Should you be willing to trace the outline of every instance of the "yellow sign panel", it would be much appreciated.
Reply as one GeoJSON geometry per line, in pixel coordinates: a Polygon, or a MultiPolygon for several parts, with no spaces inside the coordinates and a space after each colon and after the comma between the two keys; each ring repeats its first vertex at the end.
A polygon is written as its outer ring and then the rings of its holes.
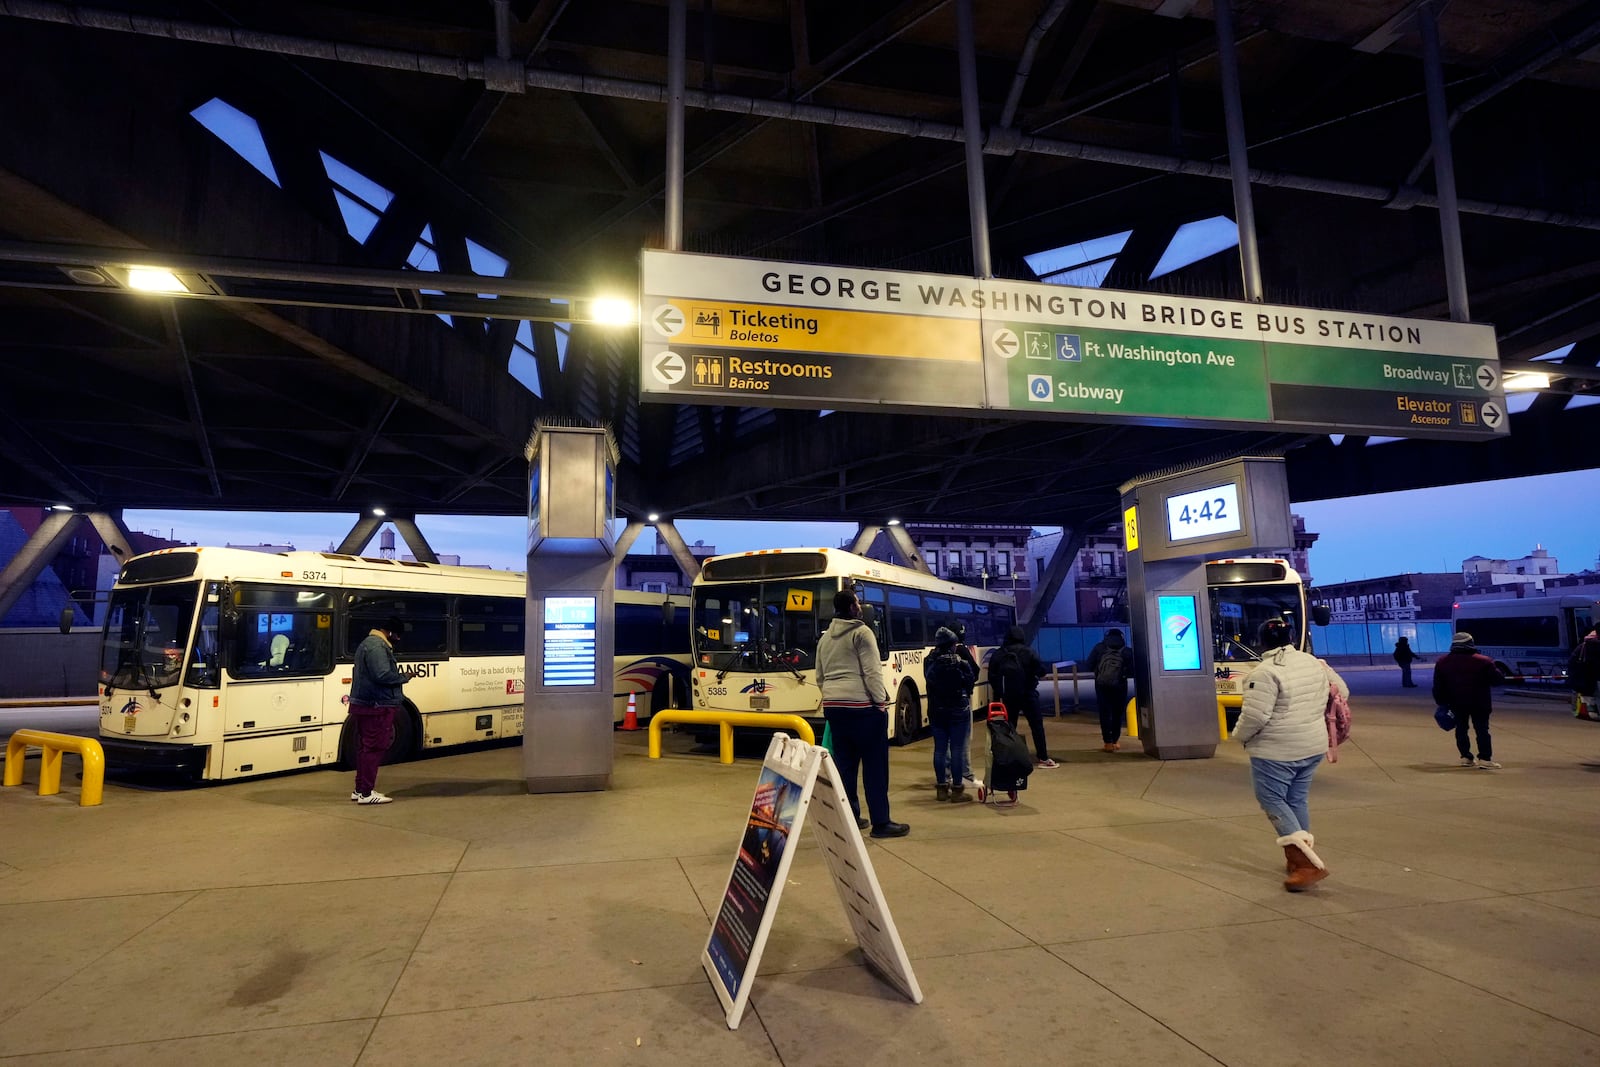
{"type": "Polygon", "coordinates": [[[1137,510],[1136,506],[1125,509],[1124,520],[1126,551],[1135,551],[1139,548],[1137,517],[1137,510]]]}
{"type": "Polygon", "coordinates": [[[810,590],[798,589],[792,589],[788,591],[785,607],[786,611],[797,612],[808,612],[812,610],[813,604],[813,594],[810,590]]]}
{"type": "Polygon", "coordinates": [[[953,343],[950,318],[887,313],[775,306],[770,305],[673,300],[670,305],[682,313],[688,325],[688,337],[698,346],[795,352],[937,359],[957,362],[982,363],[982,349],[958,335],[953,343]]]}
{"type": "Polygon", "coordinates": [[[720,629],[707,629],[707,636],[710,641],[721,641],[720,629]]]}

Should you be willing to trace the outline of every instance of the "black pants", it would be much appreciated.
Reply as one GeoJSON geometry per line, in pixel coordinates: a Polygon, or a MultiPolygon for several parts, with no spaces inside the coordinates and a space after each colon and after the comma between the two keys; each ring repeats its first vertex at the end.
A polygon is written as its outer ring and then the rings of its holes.
{"type": "Polygon", "coordinates": [[[1479,759],[1492,760],[1492,743],[1489,728],[1491,709],[1467,713],[1457,710],[1455,735],[1459,754],[1464,758],[1472,758],[1472,750],[1468,740],[1468,731],[1469,723],[1476,735],[1479,759]]]}
{"type": "Polygon", "coordinates": [[[1109,744],[1115,743],[1119,741],[1126,715],[1127,691],[1125,682],[1120,682],[1115,685],[1104,685],[1096,683],[1094,687],[1103,742],[1109,744]]]}
{"type": "Polygon", "coordinates": [[[866,712],[825,709],[824,714],[831,731],[833,758],[838,766],[846,793],[857,819],[861,814],[857,790],[858,768],[864,785],[871,825],[878,827],[891,821],[888,794],[889,767],[888,760],[887,711],[866,712]]]}
{"type": "Polygon", "coordinates": [[[1008,701],[1006,705],[1008,722],[1014,727],[1019,713],[1027,718],[1034,744],[1036,761],[1043,761],[1049,758],[1042,717],[1035,694],[1033,698],[1016,701],[1015,706],[1008,701]]]}

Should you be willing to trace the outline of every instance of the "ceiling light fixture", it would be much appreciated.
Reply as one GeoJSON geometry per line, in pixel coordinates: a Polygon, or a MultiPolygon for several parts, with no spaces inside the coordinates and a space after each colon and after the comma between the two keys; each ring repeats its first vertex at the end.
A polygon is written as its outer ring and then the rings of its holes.
{"type": "Polygon", "coordinates": [[[131,267],[128,271],[128,287],[140,291],[164,293],[187,293],[191,290],[170,270],[154,267],[131,267]]]}

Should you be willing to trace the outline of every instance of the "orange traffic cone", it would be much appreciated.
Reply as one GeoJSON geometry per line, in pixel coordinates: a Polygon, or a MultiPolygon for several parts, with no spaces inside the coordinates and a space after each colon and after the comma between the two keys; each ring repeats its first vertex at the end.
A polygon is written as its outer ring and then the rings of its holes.
{"type": "Polygon", "coordinates": [[[628,696],[628,701],[624,719],[621,728],[625,731],[637,731],[639,726],[636,707],[636,693],[630,692],[628,696]]]}

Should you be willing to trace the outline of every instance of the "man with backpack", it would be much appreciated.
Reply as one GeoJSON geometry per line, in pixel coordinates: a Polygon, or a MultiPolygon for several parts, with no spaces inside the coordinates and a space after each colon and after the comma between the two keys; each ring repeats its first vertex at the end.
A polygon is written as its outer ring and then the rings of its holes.
{"type": "Polygon", "coordinates": [[[1126,680],[1132,676],[1133,660],[1131,647],[1127,645],[1121,629],[1111,628],[1106,631],[1104,639],[1093,647],[1088,658],[1088,665],[1094,678],[1094,688],[1103,742],[1102,750],[1109,753],[1118,751],[1127,700],[1126,680]]]}
{"type": "Polygon", "coordinates": [[[929,719],[934,741],[933,764],[936,781],[936,800],[956,803],[969,802],[974,798],[965,791],[965,781],[970,777],[969,754],[972,722],[971,695],[977,679],[977,672],[969,653],[964,655],[955,632],[947,627],[940,627],[935,634],[935,647],[924,667],[929,719]]]}
{"type": "Polygon", "coordinates": [[[1058,763],[1049,757],[1041,713],[1038,707],[1037,682],[1047,672],[1044,664],[1026,642],[1024,631],[1020,626],[1012,626],[1008,631],[1004,644],[990,656],[988,678],[993,699],[1001,701],[1006,707],[1008,721],[1015,727],[1019,713],[1027,718],[1033,738],[1037,767],[1049,769],[1057,768],[1058,763]]]}

